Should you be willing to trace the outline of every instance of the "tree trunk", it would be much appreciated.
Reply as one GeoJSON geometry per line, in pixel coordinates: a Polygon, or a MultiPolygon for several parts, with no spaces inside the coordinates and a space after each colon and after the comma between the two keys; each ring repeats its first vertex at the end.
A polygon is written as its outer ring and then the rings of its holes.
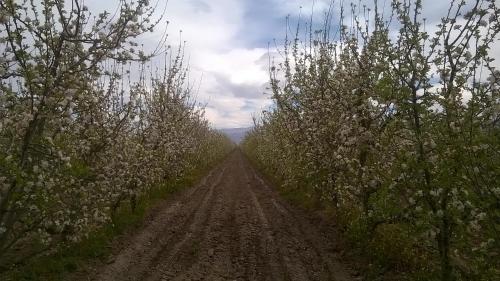
{"type": "Polygon", "coordinates": [[[441,281],[449,281],[453,280],[452,275],[452,270],[449,253],[450,253],[450,237],[451,233],[448,215],[445,213],[441,223],[440,232],[438,236],[438,245],[440,257],[441,271],[441,281]]]}

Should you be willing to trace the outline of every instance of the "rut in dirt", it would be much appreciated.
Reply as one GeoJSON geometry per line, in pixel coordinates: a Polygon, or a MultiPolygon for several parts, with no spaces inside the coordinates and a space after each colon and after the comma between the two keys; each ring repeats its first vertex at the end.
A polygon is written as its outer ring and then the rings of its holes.
{"type": "Polygon", "coordinates": [[[346,266],[340,262],[336,243],[317,224],[282,200],[239,150],[235,150],[226,160],[210,172],[199,184],[184,191],[165,203],[144,228],[127,239],[110,264],[98,269],[91,279],[96,280],[339,280],[354,280],[346,266]]]}

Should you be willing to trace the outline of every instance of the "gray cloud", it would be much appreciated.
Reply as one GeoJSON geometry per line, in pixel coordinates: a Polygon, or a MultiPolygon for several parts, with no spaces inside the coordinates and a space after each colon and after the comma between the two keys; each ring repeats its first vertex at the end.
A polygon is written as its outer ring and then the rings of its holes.
{"type": "Polygon", "coordinates": [[[249,99],[260,99],[264,98],[264,93],[267,83],[258,84],[240,83],[233,83],[230,78],[222,74],[216,73],[212,74],[215,78],[217,85],[214,89],[209,90],[210,94],[216,95],[225,95],[230,94],[234,97],[249,99]]]}
{"type": "Polygon", "coordinates": [[[260,66],[262,70],[267,71],[269,70],[270,64],[275,56],[279,54],[275,51],[270,51],[269,53],[263,54],[260,58],[255,61],[256,64],[260,66]]]}
{"type": "Polygon", "coordinates": [[[202,0],[191,0],[190,3],[193,6],[195,14],[196,13],[208,13],[212,12],[212,9],[210,5],[206,2],[202,0]]]}

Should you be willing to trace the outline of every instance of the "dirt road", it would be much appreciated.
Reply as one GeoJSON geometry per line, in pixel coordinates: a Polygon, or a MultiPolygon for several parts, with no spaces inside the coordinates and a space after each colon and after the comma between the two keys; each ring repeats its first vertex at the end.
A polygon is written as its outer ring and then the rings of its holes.
{"type": "Polygon", "coordinates": [[[339,280],[354,280],[337,256],[335,242],[313,221],[284,202],[251,165],[239,150],[235,150],[226,160],[213,170],[197,185],[180,193],[164,204],[138,233],[130,235],[110,263],[98,269],[91,279],[98,280],[339,280]]]}

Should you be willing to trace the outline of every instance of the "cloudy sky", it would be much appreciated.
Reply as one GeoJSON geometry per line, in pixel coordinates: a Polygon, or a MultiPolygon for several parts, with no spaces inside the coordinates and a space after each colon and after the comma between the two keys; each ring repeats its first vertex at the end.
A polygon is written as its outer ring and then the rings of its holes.
{"type": "MultiPolygon", "coordinates": [[[[160,6],[166,4],[166,19],[168,23],[169,44],[176,46],[181,40],[187,42],[187,55],[190,66],[190,79],[200,87],[196,97],[199,103],[206,106],[206,115],[214,127],[221,128],[247,127],[252,125],[252,117],[271,105],[266,89],[268,78],[268,44],[271,43],[271,51],[275,50],[274,39],[282,42],[286,33],[285,25],[287,15],[296,22],[302,9],[309,14],[313,6],[316,12],[324,11],[328,6],[329,0],[293,0],[168,0],[159,0],[160,6]]],[[[115,11],[118,1],[86,0],[86,4],[94,14],[103,10],[115,11]]],[[[141,39],[143,43],[153,45],[161,36],[164,26],[159,25],[154,32],[141,39]]]]}
{"type": "Polygon", "coordinates": [[[285,20],[288,14],[297,18],[301,6],[311,6],[313,2],[308,0],[169,0],[166,16],[171,23],[169,27],[171,41],[176,42],[179,35],[178,31],[182,29],[182,38],[187,41],[192,79],[201,79],[200,90],[198,94],[198,100],[206,105],[206,115],[216,128],[245,127],[252,125],[252,115],[258,114],[262,110],[270,105],[269,96],[264,94],[268,77],[268,43],[273,42],[274,38],[280,39],[284,37],[285,30],[285,20]]]}
{"type": "MultiPolygon", "coordinates": [[[[271,43],[271,51],[275,53],[274,38],[278,45],[284,40],[286,29],[286,17],[290,16],[292,26],[298,21],[300,13],[308,18],[314,10],[315,21],[321,22],[331,0],[168,0],[158,0],[161,6],[166,4],[166,19],[170,22],[168,26],[169,44],[175,45],[182,40],[187,41],[187,53],[191,70],[190,75],[192,82],[199,83],[199,91],[196,98],[201,104],[206,104],[206,115],[215,127],[220,128],[246,127],[252,125],[252,116],[257,115],[264,109],[270,106],[269,94],[264,94],[268,77],[268,44],[271,43]]],[[[429,24],[436,23],[447,10],[450,1],[423,0],[424,14],[429,24]]],[[[93,10],[114,9],[119,0],[85,0],[86,4],[93,10]]],[[[163,26],[158,26],[155,32],[142,39],[144,44],[153,44],[159,38],[164,30],[163,26]]],[[[379,0],[380,6],[389,7],[391,0],[379,0]]],[[[349,0],[343,1],[349,4],[349,0]]],[[[368,4],[373,0],[367,0],[368,4]]]]}

